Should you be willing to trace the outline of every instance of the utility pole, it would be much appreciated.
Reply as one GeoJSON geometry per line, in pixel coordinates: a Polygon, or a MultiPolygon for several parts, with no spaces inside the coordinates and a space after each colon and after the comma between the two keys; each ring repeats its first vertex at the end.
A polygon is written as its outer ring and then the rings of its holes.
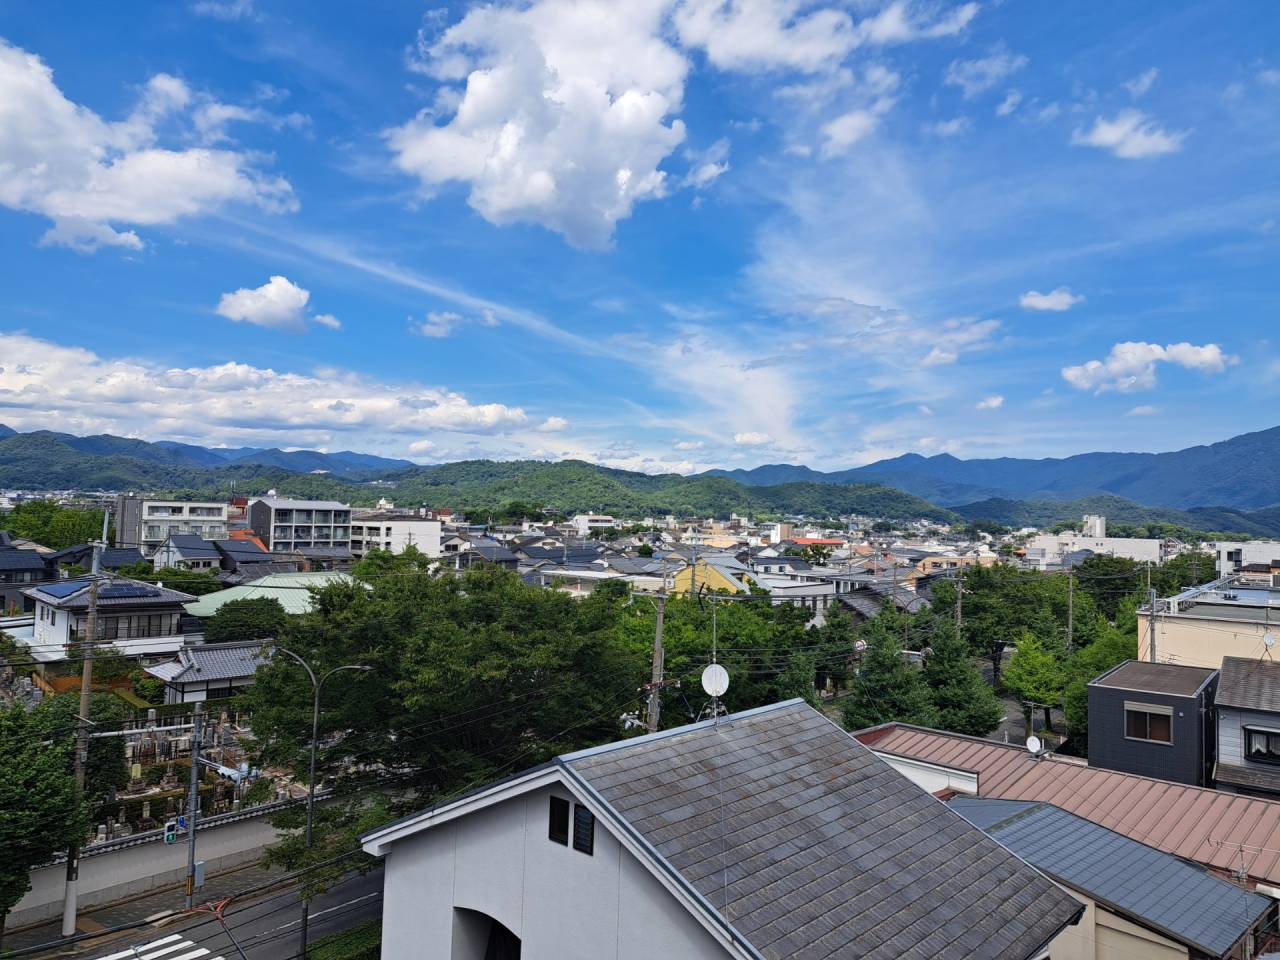
{"type": "Polygon", "coordinates": [[[1074,573],[1073,568],[1069,568],[1068,572],[1069,576],[1068,609],[1067,636],[1067,650],[1070,654],[1073,649],[1073,610],[1074,588],[1074,573]]]}
{"type": "MultiPolygon", "coordinates": [[[[94,544],[92,557],[90,589],[84,635],[81,645],[82,665],[78,726],[75,751],[74,770],[78,798],[82,803],[85,790],[91,704],[93,653],[97,638],[98,577],[101,569],[101,549],[106,540],[109,522],[109,510],[104,510],[101,542],[94,544]]],[[[74,842],[68,849],[61,934],[64,938],[72,936],[76,933],[79,858],[81,844],[74,842]]]]}
{"type": "Polygon", "coordinates": [[[652,668],[647,711],[647,730],[652,733],[657,732],[659,727],[661,696],[664,674],[664,657],[663,636],[666,595],[665,588],[658,594],[656,612],[656,625],[652,657],[652,668]]]}
{"type": "Polygon", "coordinates": [[[956,584],[956,596],[955,619],[957,635],[960,634],[962,626],[962,598],[964,590],[963,583],[963,568],[957,573],[956,584]]]}
{"type": "Polygon", "coordinates": [[[1150,588],[1149,593],[1150,612],[1148,619],[1148,636],[1150,656],[1150,662],[1154,663],[1157,662],[1156,647],[1156,591],[1150,588]]]}
{"type": "Polygon", "coordinates": [[[187,822],[187,834],[188,860],[186,882],[186,907],[189,911],[194,906],[196,851],[196,831],[199,812],[199,796],[198,792],[200,755],[202,735],[203,703],[197,701],[193,715],[193,724],[187,822]]]}

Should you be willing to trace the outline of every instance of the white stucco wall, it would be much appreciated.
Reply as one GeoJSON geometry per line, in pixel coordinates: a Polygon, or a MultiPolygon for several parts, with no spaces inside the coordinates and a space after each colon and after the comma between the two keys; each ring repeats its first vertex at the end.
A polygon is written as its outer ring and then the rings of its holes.
{"type": "Polygon", "coordinates": [[[547,839],[549,795],[574,799],[564,788],[552,787],[531,792],[441,825],[394,844],[386,857],[382,960],[453,960],[454,907],[469,908],[493,917],[522,939],[522,960],[704,960],[728,955],[682,905],[612,836],[602,822],[596,822],[594,854],[590,856],[547,839]]]}

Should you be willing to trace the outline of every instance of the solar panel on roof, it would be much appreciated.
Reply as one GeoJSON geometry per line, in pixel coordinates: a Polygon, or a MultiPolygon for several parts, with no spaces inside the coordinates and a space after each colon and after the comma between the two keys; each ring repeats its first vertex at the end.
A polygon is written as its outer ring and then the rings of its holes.
{"type": "Polygon", "coordinates": [[[162,594],[155,588],[131,584],[113,584],[100,590],[98,595],[102,599],[112,599],[158,597],[162,594]]]}
{"type": "Polygon", "coordinates": [[[89,586],[88,580],[72,580],[42,585],[39,590],[49,595],[60,599],[65,598],[89,586]]]}

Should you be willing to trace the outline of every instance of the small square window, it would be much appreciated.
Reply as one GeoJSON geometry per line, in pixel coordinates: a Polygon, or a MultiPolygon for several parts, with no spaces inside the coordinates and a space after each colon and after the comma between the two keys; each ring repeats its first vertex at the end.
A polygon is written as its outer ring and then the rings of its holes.
{"type": "Polygon", "coordinates": [[[569,837],[569,825],[570,805],[569,801],[559,797],[551,796],[550,801],[548,839],[567,846],[569,837]]]}
{"type": "Polygon", "coordinates": [[[591,811],[582,805],[577,803],[574,809],[574,830],[573,845],[574,849],[589,855],[593,855],[594,845],[594,829],[595,819],[591,811]]]}

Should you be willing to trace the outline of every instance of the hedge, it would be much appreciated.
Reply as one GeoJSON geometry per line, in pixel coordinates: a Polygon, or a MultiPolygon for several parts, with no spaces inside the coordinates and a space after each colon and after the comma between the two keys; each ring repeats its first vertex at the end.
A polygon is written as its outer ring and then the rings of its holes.
{"type": "Polygon", "coordinates": [[[380,960],[381,950],[381,919],[373,919],[336,934],[329,935],[310,944],[307,951],[307,960],[380,960]]]}

